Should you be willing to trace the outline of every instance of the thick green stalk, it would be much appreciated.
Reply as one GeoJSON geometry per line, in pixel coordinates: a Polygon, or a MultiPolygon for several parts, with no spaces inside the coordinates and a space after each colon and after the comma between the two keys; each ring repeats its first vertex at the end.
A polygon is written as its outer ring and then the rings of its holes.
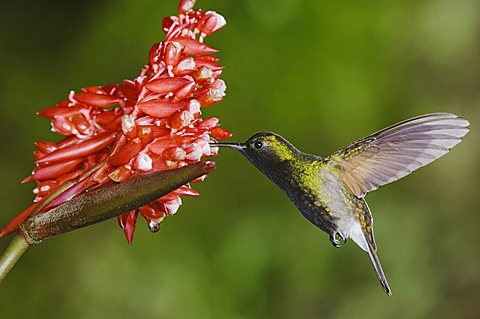
{"type": "Polygon", "coordinates": [[[8,247],[0,258],[0,282],[4,281],[3,280],[19,259],[23,254],[30,246],[24,237],[24,236],[18,233],[15,236],[8,247]]]}

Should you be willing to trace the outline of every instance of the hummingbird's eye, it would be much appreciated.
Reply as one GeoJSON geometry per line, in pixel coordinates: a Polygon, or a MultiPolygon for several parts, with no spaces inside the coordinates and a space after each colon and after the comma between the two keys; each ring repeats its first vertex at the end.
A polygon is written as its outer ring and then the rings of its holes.
{"type": "Polygon", "coordinates": [[[263,143],[261,141],[257,141],[254,143],[254,147],[257,149],[261,149],[263,147],[263,143]]]}

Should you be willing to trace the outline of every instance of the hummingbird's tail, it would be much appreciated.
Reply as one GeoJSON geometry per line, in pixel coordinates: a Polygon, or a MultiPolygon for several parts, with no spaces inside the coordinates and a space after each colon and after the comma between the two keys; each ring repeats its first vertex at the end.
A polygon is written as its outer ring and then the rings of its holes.
{"type": "Polygon", "coordinates": [[[368,251],[367,249],[368,254],[376,272],[378,278],[383,289],[387,295],[391,296],[392,292],[389,285],[383,270],[379,259],[376,252],[376,249],[374,241],[367,238],[368,234],[364,234],[365,236],[365,242],[367,243],[368,251]]]}

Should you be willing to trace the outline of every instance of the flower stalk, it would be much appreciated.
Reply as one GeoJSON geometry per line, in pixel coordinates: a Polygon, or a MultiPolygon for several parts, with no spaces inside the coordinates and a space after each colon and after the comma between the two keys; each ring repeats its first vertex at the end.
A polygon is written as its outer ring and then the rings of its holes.
{"type": "Polygon", "coordinates": [[[29,247],[30,245],[26,240],[24,236],[20,234],[16,234],[14,238],[4,253],[0,258],[0,284],[6,276],[23,254],[29,247]]]}

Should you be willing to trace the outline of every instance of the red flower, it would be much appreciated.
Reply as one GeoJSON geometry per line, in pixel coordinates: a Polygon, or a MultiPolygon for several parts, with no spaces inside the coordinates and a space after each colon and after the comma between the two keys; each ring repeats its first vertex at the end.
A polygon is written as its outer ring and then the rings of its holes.
{"type": "MultiPolygon", "coordinates": [[[[215,32],[227,24],[222,16],[212,11],[193,10],[194,1],[181,0],[179,6],[179,15],[165,18],[163,22],[163,29],[166,34],[164,41],[154,44],[149,52],[149,62],[135,80],[125,80],[120,84],[86,87],[79,93],[71,92],[66,100],[37,113],[52,120],[52,131],[67,137],[57,143],[39,141],[35,143],[39,151],[34,152],[36,168],[23,182],[37,181],[35,203],[16,218],[0,232],[0,237],[16,229],[37,206],[56,190],[68,183],[73,185],[59,194],[51,195],[56,198],[45,207],[44,211],[58,205],[87,190],[111,181],[122,182],[136,174],[177,168],[197,162],[203,157],[215,156],[217,151],[210,148],[209,142],[230,137],[231,133],[219,127],[219,120],[215,118],[201,119],[201,109],[223,100],[226,87],[224,81],[219,78],[224,68],[218,65],[218,58],[209,55],[218,51],[203,42],[206,36],[215,32]]],[[[132,243],[137,217],[139,213],[146,219],[150,230],[155,233],[165,216],[175,214],[181,204],[180,195],[189,196],[199,195],[188,185],[184,185],[171,193],[147,205],[118,217],[119,224],[124,231],[128,241],[132,243]]]]}

